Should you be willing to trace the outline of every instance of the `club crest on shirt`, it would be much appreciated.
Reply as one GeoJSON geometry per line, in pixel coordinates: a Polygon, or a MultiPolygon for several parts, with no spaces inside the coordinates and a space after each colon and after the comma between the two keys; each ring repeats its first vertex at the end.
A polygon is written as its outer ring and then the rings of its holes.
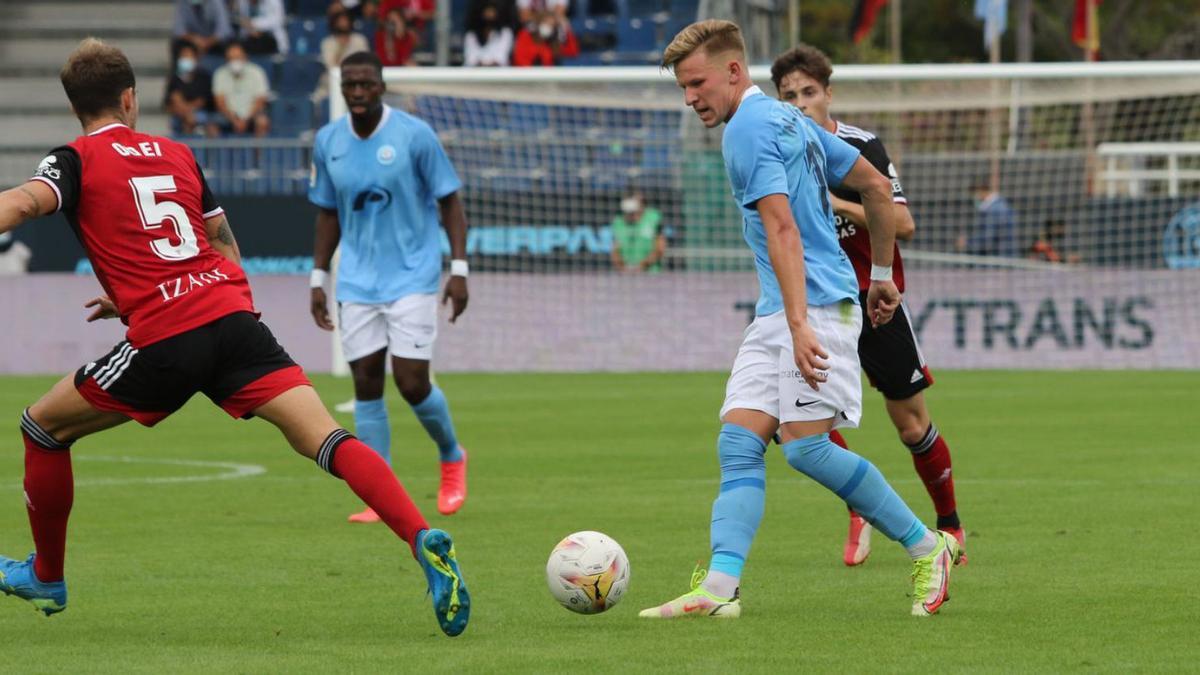
{"type": "Polygon", "coordinates": [[[378,148],[376,156],[378,162],[383,165],[390,165],[396,160],[396,150],[391,144],[386,144],[378,148]]]}

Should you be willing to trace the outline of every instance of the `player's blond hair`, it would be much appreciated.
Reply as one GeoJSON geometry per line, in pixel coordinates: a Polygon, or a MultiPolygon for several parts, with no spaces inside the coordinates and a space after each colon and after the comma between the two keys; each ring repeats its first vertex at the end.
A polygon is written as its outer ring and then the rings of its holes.
{"type": "Polygon", "coordinates": [[[690,24],[679,32],[663,52],[661,67],[665,69],[672,69],[699,49],[703,49],[705,54],[709,56],[734,51],[744,60],[745,54],[745,45],[740,29],[736,23],[726,20],[710,19],[690,24]]]}
{"type": "Polygon", "coordinates": [[[66,94],[78,117],[85,121],[97,117],[106,112],[119,108],[121,93],[126,89],[135,87],[135,77],[129,61],[121,50],[95,38],[90,37],[83,40],[68,58],[60,73],[60,78],[66,94]]]}

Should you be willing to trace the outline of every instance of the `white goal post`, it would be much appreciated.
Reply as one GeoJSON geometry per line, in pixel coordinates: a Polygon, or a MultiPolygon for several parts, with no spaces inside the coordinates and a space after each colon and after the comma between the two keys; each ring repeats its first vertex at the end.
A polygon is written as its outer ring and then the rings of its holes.
{"type": "MultiPolygon", "coordinates": [[[[918,231],[902,248],[909,282],[906,297],[913,323],[933,366],[948,368],[1200,368],[1200,309],[1186,299],[1200,295],[1200,98],[1200,62],[1149,62],[836,66],[833,77],[835,118],[879,134],[898,169],[918,231]],[[1011,207],[1004,242],[980,245],[979,207],[970,186],[985,179],[1011,207]]],[[[434,127],[463,180],[469,221],[472,301],[466,316],[439,336],[438,370],[662,370],[727,368],[758,289],[720,157],[720,130],[704,130],[685,106],[671,74],[656,67],[551,68],[388,68],[384,74],[390,104],[416,114],[434,127]],[[666,254],[645,273],[620,273],[615,266],[613,221],[631,190],[658,215],[642,222],[666,240],[666,254]]],[[[768,66],[757,65],[750,76],[773,95],[768,66]]],[[[344,102],[336,93],[330,99],[333,118],[345,113],[344,102]]],[[[330,90],[339,91],[340,72],[333,70],[330,90]]]]}

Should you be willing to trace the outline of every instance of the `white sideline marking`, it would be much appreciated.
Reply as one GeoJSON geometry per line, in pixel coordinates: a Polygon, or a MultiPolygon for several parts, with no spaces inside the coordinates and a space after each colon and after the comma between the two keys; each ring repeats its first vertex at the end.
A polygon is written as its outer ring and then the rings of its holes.
{"type": "MultiPolygon", "coordinates": [[[[76,461],[92,461],[134,464],[151,464],[220,469],[225,469],[220,473],[157,477],[99,479],[76,481],[74,486],[103,486],[137,484],[170,484],[240,479],[265,474],[266,468],[259,465],[197,460],[184,460],[85,455],[75,455],[72,459],[76,461]]],[[[9,487],[21,487],[20,483],[9,487]]]]}

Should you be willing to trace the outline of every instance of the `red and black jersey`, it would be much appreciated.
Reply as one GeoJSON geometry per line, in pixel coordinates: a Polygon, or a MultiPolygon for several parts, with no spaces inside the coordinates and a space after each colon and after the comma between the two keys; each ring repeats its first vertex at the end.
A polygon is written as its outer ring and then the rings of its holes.
{"type": "MultiPolygon", "coordinates": [[[[835,121],[837,136],[860,150],[862,156],[891,181],[894,203],[908,204],[897,171],[889,158],[883,144],[875,135],[867,131],[835,121]]],[[[840,243],[853,264],[861,291],[868,289],[870,284],[870,271],[872,263],[869,231],[836,214],[835,219],[840,243]]],[[[904,283],[903,265],[898,245],[893,250],[893,279],[898,289],[903,292],[905,288],[904,283]]],[[[854,203],[862,204],[859,192],[839,187],[830,190],[835,196],[854,203]]]]}
{"type": "Polygon", "coordinates": [[[128,326],[127,339],[135,348],[147,345],[240,311],[254,312],[252,295],[243,269],[209,246],[204,220],[222,214],[189,148],[171,140],[137,132],[121,124],[111,124],[52,151],[41,163],[32,178],[50,185],[58,197],[58,203],[90,259],[99,282],[118,309],[123,322],[128,326]]]}

